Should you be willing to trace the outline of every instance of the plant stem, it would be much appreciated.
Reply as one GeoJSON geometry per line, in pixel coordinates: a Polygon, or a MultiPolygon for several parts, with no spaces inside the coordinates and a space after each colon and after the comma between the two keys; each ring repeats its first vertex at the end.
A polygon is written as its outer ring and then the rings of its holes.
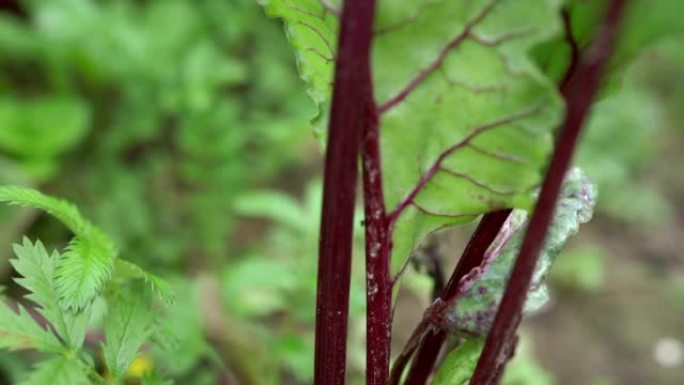
{"type": "Polygon", "coordinates": [[[561,92],[566,101],[567,111],[539,196],[508,284],[491,330],[487,337],[486,343],[470,383],[472,385],[491,385],[496,383],[509,356],[534,269],[549,226],[551,221],[562,182],[572,159],[578,137],[599,86],[602,75],[615,45],[617,30],[625,5],[626,0],[612,0],[609,4],[606,16],[593,44],[583,56],[562,88],[561,92]]]}
{"type": "Polygon", "coordinates": [[[367,385],[388,385],[389,374],[392,310],[391,304],[392,296],[392,284],[390,274],[391,245],[390,224],[385,207],[382,180],[377,111],[371,96],[369,106],[367,124],[364,136],[362,155],[363,165],[363,178],[365,213],[367,306],[367,344],[366,359],[367,369],[366,373],[367,385]]]}
{"type": "MultiPolygon", "coordinates": [[[[499,232],[512,210],[506,209],[489,213],[483,216],[465,249],[440,297],[444,301],[451,301],[458,293],[459,281],[474,268],[480,266],[486,251],[499,232]]],[[[447,333],[443,330],[427,332],[415,354],[412,364],[404,385],[425,385],[432,371],[440,351],[447,337],[447,333]]]]}
{"type": "Polygon", "coordinates": [[[358,169],[357,164],[365,120],[364,110],[367,104],[363,101],[370,89],[370,50],[375,1],[359,0],[345,0],[342,10],[339,39],[325,162],[323,200],[319,253],[316,316],[315,359],[314,381],[315,385],[343,385],[345,378],[347,329],[355,198],[358,169]]]}

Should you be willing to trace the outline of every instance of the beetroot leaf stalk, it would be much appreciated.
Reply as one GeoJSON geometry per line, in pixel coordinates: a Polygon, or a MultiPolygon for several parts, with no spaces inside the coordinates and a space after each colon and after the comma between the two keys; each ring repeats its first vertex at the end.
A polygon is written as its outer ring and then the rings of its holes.
{"type": "Polygon", "coordinates": [[[345,381],[347,329],[355,200],[360,144],[366,122],[366,110],[371,90],[370,77],[370,50],[375,1],[359,0],[345,0],[341,14],[338,53],[336,63],[324,172],[323,203],[320,237],[316,314],[314,383],[318,385],[343,385],[345,381]]]}
{"type": "Polygon", "coordinates": [[[515,338],[515,333],[521,318],[521,314],[536,263],[555,209],[557,198],[565,175],[571,162],[579,134],[598,89],[602,75],[615,45],[617,30],[626,4],[626,0],[612,0],[609,4],[605,18],[592,45],[581,57],[561,88],[561,92],[566,102],[567,110],[541,190],[512,273],[492,327],[487,337],[485,345],[470,383],[472,385],[493,385],[499,381],[504,366],[511,354],[515,338]]]}
{"type": "MultiPolygon", "coordinates": [[[[474,268],[480,266],[486,251],[499,232],[512,210],[506,209],[489,213],[483,216],[465,249],[440,297],[445,302],[451,301],[458,293],[459,281],[474,268]]],[[[443,330],[430,330],[424,336],[416,352],[409,372],[405,381],[405,385],[425,385],[433,369],[441,349],[447,338],[447,332],[443,330]]],[[[397,383],[403,371],[403,367],[393,367],[393,376],[397,383]]]]}
{"type": "Polygon", "coordinates": [[[367,385],[387,385],[389,378],[392,312],[392,284],[390,274],[391,242],[390,223],[387,216],[382,185],[381,161],[380,154],[377,110],[374,103],[370,103],[367,112],[367,123],[364,135],[362,152],[365,223],[367,314],[367,344],[366,359],[367,369],[366,373],[367,385]]]}

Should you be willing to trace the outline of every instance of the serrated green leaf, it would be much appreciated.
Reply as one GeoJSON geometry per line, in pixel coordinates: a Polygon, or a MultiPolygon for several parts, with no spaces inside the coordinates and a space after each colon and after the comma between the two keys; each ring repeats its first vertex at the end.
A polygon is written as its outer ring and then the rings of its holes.
{"type": "Polygon", "coordinates": [[[17,186],[2,186],[0,190],[0,201],[23,206],[38,208],[54,216],[67,226],[76,235],[71,241],[61,259],[57,262],[56,271],[56,281],[62,306],[75,311],[79,311],[89,304],[101,291],[110,275],[117,256],[117,252],[112,242],[98,229],[82,216],[75,206],[65,201],[45,195],[36,190],[17,186]]]}
{"type": "Polygon", "coordinates": [[[20,350],[27,349],[33,349],[45,352],[57,352],[63,349],[61,344],[54,335],[36,323],[23,305],[18,304],[18,312],[14,312],[6,305],[0,303],[0,349],[20,350]]]}
{"type": "Polygon", "coordinates": [[[39,305],[39,312],[54,328],[58,335],[66,341],[71,348],[78,349],[82,345],[90,315],[90,309],[84,309],[78,312],[62,308],[59,301],[59,297],[55,275],[56,265],[61,256],[55,251],[51,257],[39,240],[34,245],[25,237],[22,245],[15,245],[14,249],[17,259],[11,260],[12,267],[24,278],[17,278],[16,282],[31,292],[25,297],[39,305]]]}
{"type": "Polygon", "coordinates": [[[0,202],[4,202],[15,205],[40,209],[55,217],[68,227],[75,234],[82,234],[87,233],[92,226],[89,221],[82,217],[78,209],[73,205],[66,201],[48,196],[34,189],[18,186],[0,186],[0,202]]]}
{"type": "Polygon", "coordinates": [[[106,339],[103,348],[104,355],[107,366],[114,376],[118,378],[123,377],[131,363],[136,357],[142,345],[153,332],[153,315],[150,309],[149,297],[140,292],[129,292],[110,301],[110,306],[104,322],[104,330],[106,339]]]}
{"type": "Polygon", "coordinates": [[[118,277],[136,278],[144,280],[155,295],[156,295],[165,303],[169,305],[173,304],[175,300],[175,295],[171,287],[163,278],[148,272],[138,265],[129,261],[121,259],[117,259],[114,275],[118,277]]]}
{"type": "Polygon", "coordinates": [[[21,381],[20,385],[90,385],[91,383],[88,378],[87,374],[75,359],[64,356],[58,356],[42,362],[37,365],[35,369],[31,372],[27,378],[21,381]]]}
{"type": "Polygon", "coordinates": [[[56,273],[56,279],[63,306],[69,309],[80,310],[87,306],[102,290],[111,273],[116,257],[116,252],[112,243],[97,229],[91,228],[87,237],[81,236],[74,237],[67,247],[57,266],[56,273]]]}
{"type": "MultiPolygon", "coordinates": [[[[328,103],[330,98],[331,92],[333,69],[337,46],[337,33],[339,26],[338,19],[323,4],[328,4],[328,0],[258,0],[270,17],[278,17],[284,20],[286,33],[291,45],[295,48],[295,54],[300,75],[306,84],[308,92],[316,104],[319,110],[313,121],[316,129],[320,135],[323,131],[321,125],[327,122],[328,103]]],[[[337,7],[331,1],[329,7],[337,7]]]]}
{"type": "Polygon", "coordinates": [[[470,378],[471,378],[484,345],[484,339],[474,338],[463,340],[460,346],[450,352],[446,357],[436,373],[431,383],[434,385],[465,385],[470,378]]]}

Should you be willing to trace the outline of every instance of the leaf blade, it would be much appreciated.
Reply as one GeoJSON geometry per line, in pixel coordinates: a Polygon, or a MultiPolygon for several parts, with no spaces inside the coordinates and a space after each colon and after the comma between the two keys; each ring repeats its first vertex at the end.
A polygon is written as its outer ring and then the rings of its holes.
{"type": "Polygon", "coordinates": [[[172,305],[175,301],[176,297],[174,292],[170,285],[162,278],[145,270],[138,265],[130,261],[122,259],[118,259],[116,262],[116,266],[115,275],[126,277],[142,279],[147,284],[151,291],[161,299],[166,305],[172,305]]]}
{"type": "Polygon", "coordinates": [[[285,24],[285,29],[288,40],[295,49],[296,60],[300,75],[306,85],[308,93],[315,103],[318,109],[318,113],[313,119],[314,127],[317,134],[323,135],[324,131],[321,126],[327,122],[327,113],[332,87],[333,66],[336,54],[337,42],[337,34],[339,23],[335,15],[331,14],[321,2],[327,0],[258,0],[259,4],[263,6],[268,16],[282,18],[285,24]]]}
{"type": "Polygon", "coordinates": [[[36,322],[23,305],[18,304],[17,312],[12,311],[7,305],[0,305],[0,349],[18,350],[33,349],[45,352],[58,352],[62,350],[62,346],[54,335],[36,323],[36,322]]]}
{"type": "Polygon", "coordinates": [[[110,302],[110,307],[104,322],[105,340],[103,350],[106,363],[114,376],[120,378],[124,376],[128,368],[135,358],[143,344],[152,333],[152,323],[153,317],[149,307],[147,296],[132,292],[125,296],[121,296],[110,302]]]}
{"type": "Polygon", "coordinates": [[[29,375],[28,377],[21,381],[20,385],[89,385],[91,384],[86,373],[74,359],[63,356],[57,356],[41,362],[36,367],[29,375]]]}
{"type": "Polygon", "coordinates": [[[82,345],[85,335],[85,331],[89,318],[90,313],[88,309],[78,312],[62,309],[58,293],[58,288],[55,278],[56,263],[60,259],[60,255],[56,252],[50,257],[40,240],[33,244],[25,237],[21,245],[14,245],[14,250],[17,258],[10,261],[14,269],[23,276],[14,280],[19,284],[31,292],[25,297],[39,305],[38,312],[50,322],[59,336],[63,338],[72,348],[78,349],[82,345]]]}
{"type": "Polygon", "coordinates": [[[72,240],[63,256],[58,260],[56,268],[56,282],[62,304],[65,308],[75,311],[79,311],[83,309],[100,293],[111,274],[117,254],[114,244],[97,228],[89,221],[83,217],[75,206],[66,201],[46,195],[34,189],[17,186],[0,186],[0,202],[40,209],[55,217],[68,227],[76,236],[72,240]]]}
{"type": "Polygon", "coordinates": [[[459,385],[466,384],[468,380],[472,377],[476,364],[484,345],[484,340],[479,338],[472,338],[464,340],[461,345],[449,353],[442,364],[437,371],[432,382],[435,385],[459,385]]]}
{"type": "Polygon", "coordinates": [[[562,102],[554,84],[540,72],[527,55],[530,48],[554,35],[559,29],[557,4],[543,0],[507,1],[485,0],[468,2],[425,1],[417,14],[414,6],[395,1],[388,1],[381,10],[382,25],[395,25],[377,39],[374,45],[374,82],[381,105],[383,179],[387,207],[401,210],[396,219],[392,263],[394,271],[398,271],[418,242],[430,233],[441,228],[471,221],[481,214],[509,207],[527,208],[533,200],[531,189],[540,182],[542,169],[551,146],[551,134],[561,116],[562,102]],[[398,70],[387,70],[404,54],[399,48],[401,44],[413,50],[398,70]]]}

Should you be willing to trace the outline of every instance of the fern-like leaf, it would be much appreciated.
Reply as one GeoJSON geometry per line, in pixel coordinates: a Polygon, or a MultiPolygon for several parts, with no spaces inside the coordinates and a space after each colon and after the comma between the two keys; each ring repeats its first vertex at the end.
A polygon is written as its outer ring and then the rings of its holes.
{"type": "Polygon", "coordinates": [[[57,262],[62,257],[55,251],[51,257],[40,241],[32,244],[28,238],[24,238],[22,245],[15,245],[14,250],[17,258],[10,261],[13,267],[23,277],[15,279],[18,284],[30,291],[26,298],[39,305],[39,312],[53,327],[58,334],[73,348],[77,349],[82,345],[90,313],[89,308],[79,312],[63,309],[60,304],[55,273],[57,262]]]}
{"type": "Polygon", "coordinates": [[[69,202],[48,196],[36,190],[29,188],[17,186],[2,186],[0,189],[0,202],[4,202],[15,205],[40,209],[55,217],[68,227],[74,234],[81,234],[86,233],[91,226],[90,222],[83,218],[77,208],[69,202]]]}
{"type": "Polygon", "coordinates": [[[55,336],[36,323],[36,322],[21,304],[18,305],[18,312],[12,311],[8,306],[0,304],[0,349],[18,350],[33,349],[45,352],[57,352],[62,350],[62,345],[55,336]]]}
{"type": "Polygon", "coordinates": [[[62,306],[73,311],[80,311],[94,299],[101,291],[110,276],[117,254],[116,250],[112,242],[98,229],[82,216],[76,207],[66,201],[45,195],[33,189],[16,186],[2,186],[0,190],[0,202],[41,209],[64,223],[75,235],[63,256],[57,262],[55,279],[62,306]]]}
{"type": "Polygon", "coordinates": [[[138,265],[129,261],[117,258],[114,276],[138,279],[144,280],[148,285],[151,291],[161,300],[168,305],[172,305],[175,300],[175,295],[169,284],[162,278],[154,274],[148,272],[138,265]]]}
{"type": "Polygon", "coordinates": [[[67,247],[56,269],[56,281],[61,295],[62,305],[68,309],[81,310],[86,306],[100,293],[106,282],[110,277],[115,259],[116,253],[111,243],[99,230],[92,229],[89,237],[75,236],[67,247]]]}
{"type": "Polygon", "coordinates": [[[20,385],[89,385],[91,384],[85,371],[75,359],[64,356],[58,356],[42,362],[37,365],[33,372],[30,373],[28,377],[21,382],[20,385]]]}
{"type": "Polygon", "coordinates": [[[110,371],[115,377],[120,378],[125,374],[128,368],[137,355],[139,350],[143,344],[153,332],[153,315],[150,310],[149,298],[143,293],[132,292],[121,296],[115,300],[110,302],[110,307],[104,325],[106,339],[103,350],[106,363],[110,371]]]}

